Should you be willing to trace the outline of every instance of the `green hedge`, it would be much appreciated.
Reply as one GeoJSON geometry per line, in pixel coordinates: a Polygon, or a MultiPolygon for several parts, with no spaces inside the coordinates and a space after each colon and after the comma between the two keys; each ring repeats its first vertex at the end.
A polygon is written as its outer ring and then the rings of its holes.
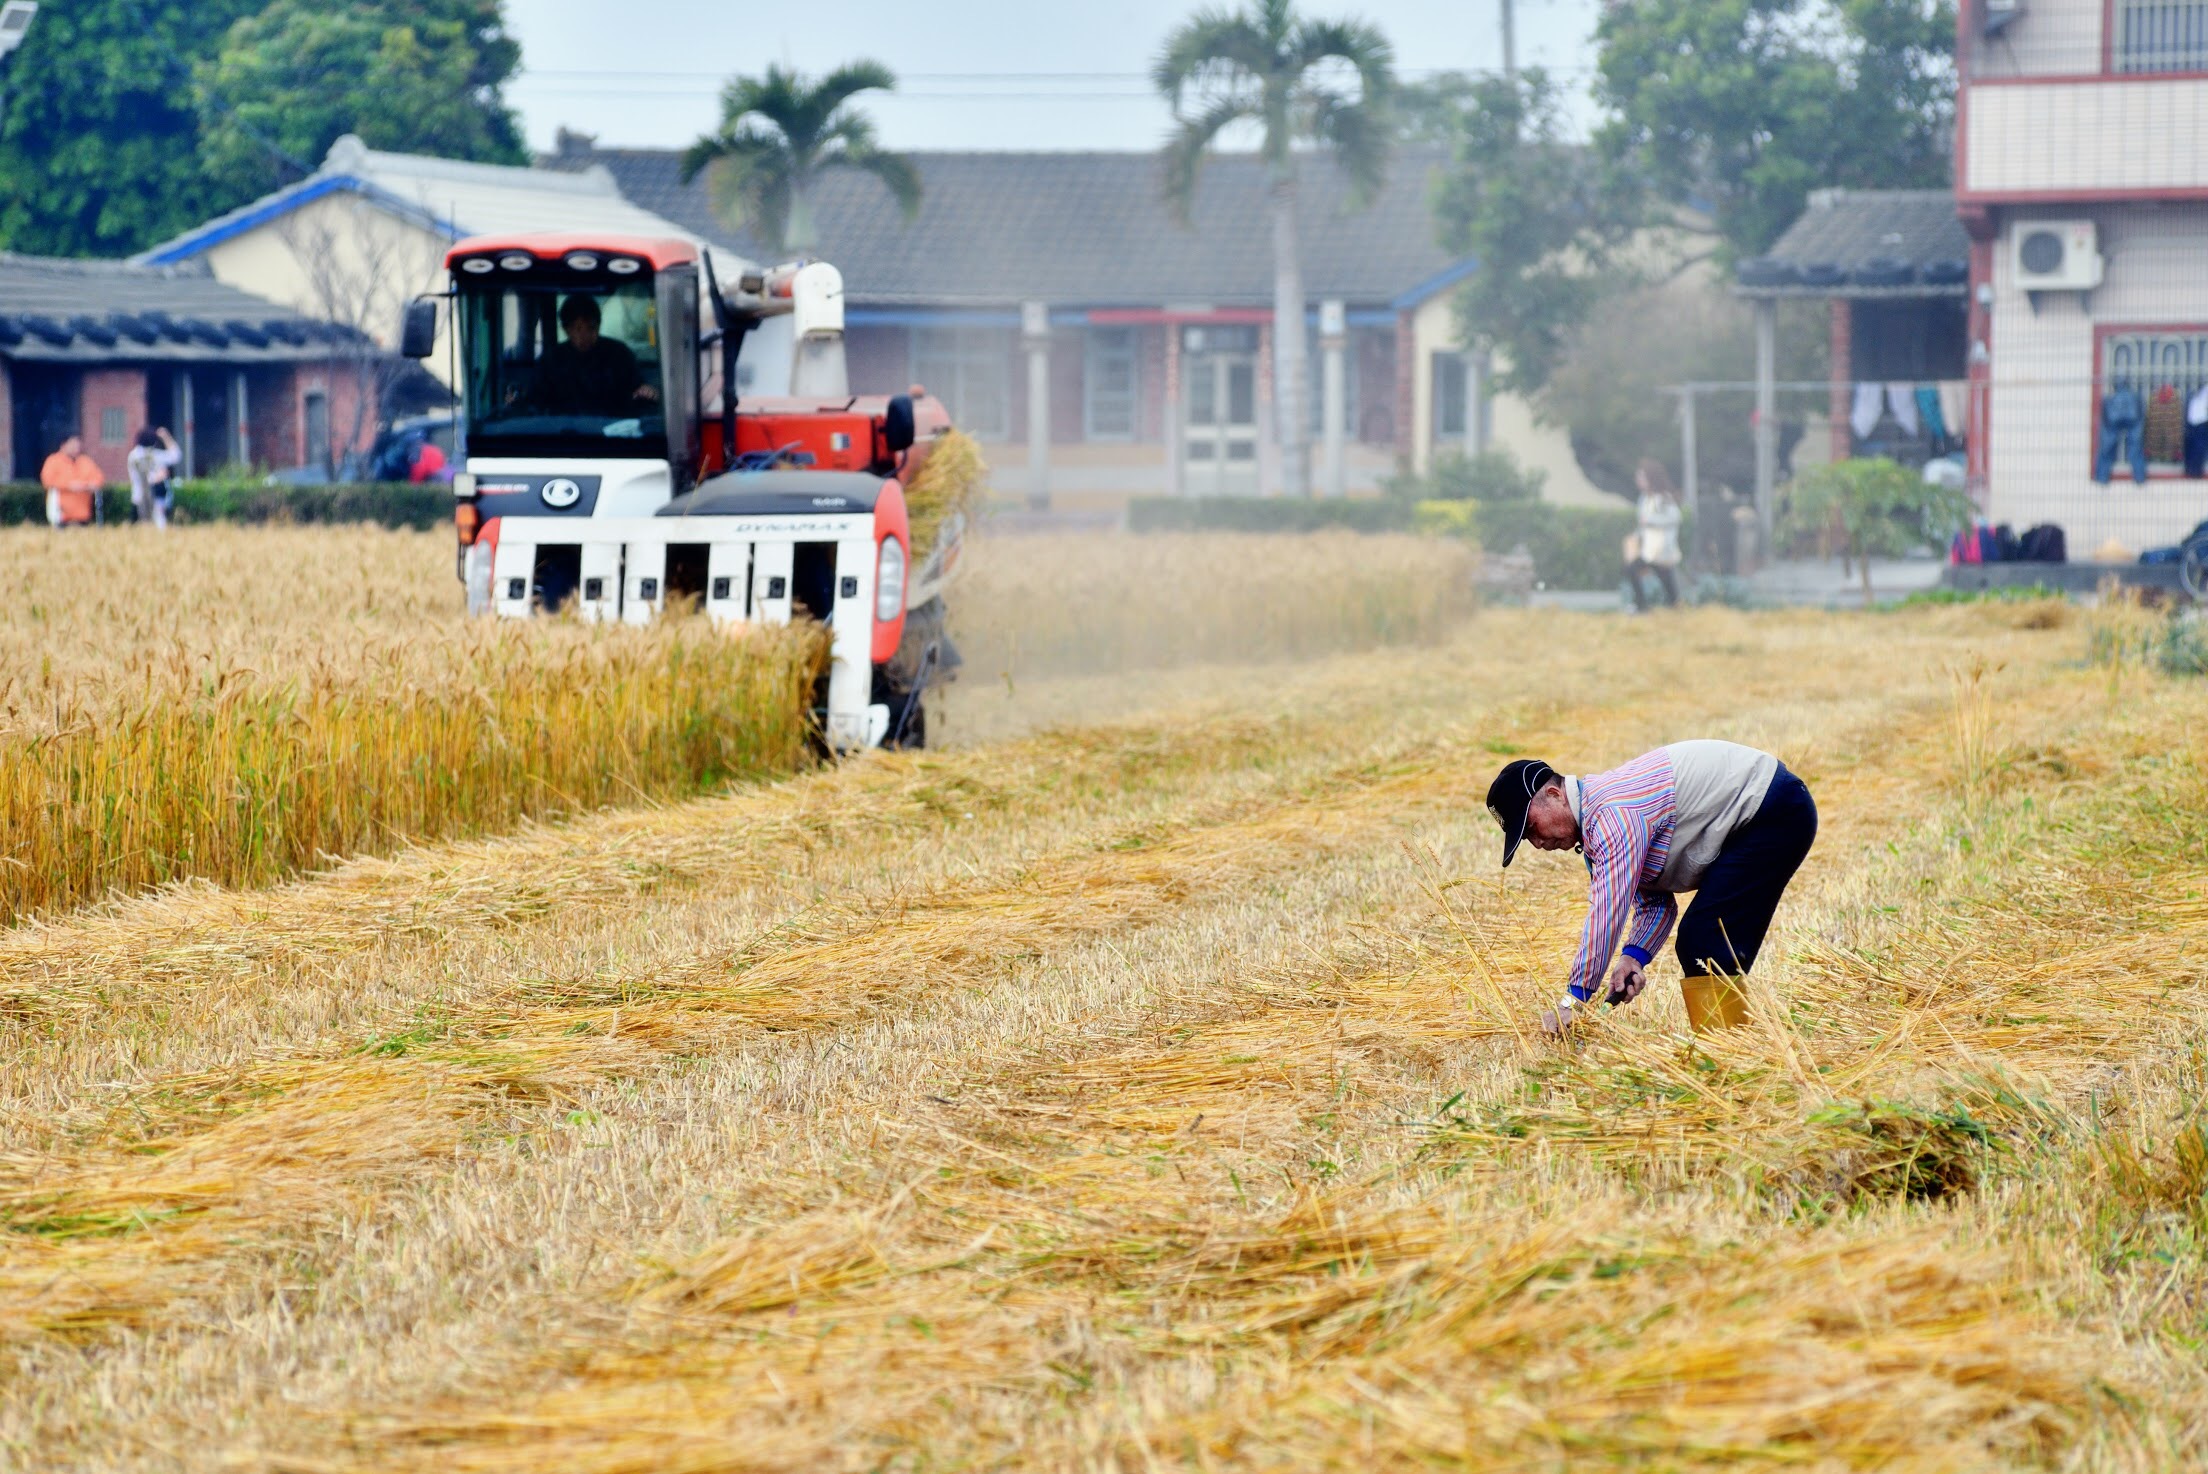
{"type": "Polygon", "coordinates": [[[1485,551],[1505,555],[1523,544],[1532,555],[1537,578],[1549,588],[1573,590],[1606,590],[1618,588],[1624,578],[1621,543],[1638,525],[1633,509],[1560,507],[1544,503],[1495,503],[1478,505],[1473,517],[1475,533],[1485,551]]]}
{"type": "MultiPolygon", "coordinates": [[[[383,483],[272,487],[245,482],[185,482],[176,495],[178,521],[256,523],[374,523],[390,527],[434,528],[451,522],[453,502],[450,486],[383,483]]],[[[0,483],[0,525],[45,523],[45,493],[37,483],[0,483]]],[[[102,513],[105,521],[129,523],[133,511],[126,491],[111,487],[102,493],[102,513]]]]}
{"type": "Polygon", "coordinates": [[[1362,533],[1415,532],[1469,535],[1491,553],[1506,554],[1523,544],[1532,555],[1537,577],[1551,589],[1614,590],[1622,581],[1621,543],[1637,524],[1633,509],[1563,507],[1541,502],[1417,502],[1393,498],[1351,500],[1209,497],[1205,498],[1137,498],[1128,505],[1128,526],[1135,532],[1210,531],[1297,533],[1341,528],[1362,533]]]}
{"type": "Polygon", "coordinates": [[[1326,500],[1254,497],[1134,498],[1128,505],[1128,530],[1139,533],[1209,531],[1296,533],[1340,529],[1366,533],[1413,531],[1413,509],[1409,503],[1385,499],[1326,500]]]}

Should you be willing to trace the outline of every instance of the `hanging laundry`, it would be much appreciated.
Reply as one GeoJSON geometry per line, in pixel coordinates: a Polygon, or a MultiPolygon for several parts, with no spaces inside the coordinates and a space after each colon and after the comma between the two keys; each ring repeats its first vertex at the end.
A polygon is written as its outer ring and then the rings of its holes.
{"type": "Polygon", "coordinates": [[[1913,385],[1898,382],[1886,385],[1886,396],[1887,406],[1905,435],[1913,438],[1920,432],[1920,423],[1913,385]]]}
{"type": "Polygon", "coordinates": [[[1950,447],[1950,433],[1937,390],[1932,385],[1919,385],[1914,392],[1914,401],[1930,442],[1931,454],[1935,457],[1946,455],[1950,447]]]}
{"type": "Polygon", "coordinates": [[[2129,462],[2135,482],[2143,484],[2147,478],[2147,462],[2144,450],[2143,425],[2145,413],[2140,394],[2128,385],[2119,384],[2104,395],[2101,407],[2101,424],[2093,475],[2095,482],[2105,485],[2110,482],[2115,462],[2120,458],[2129,462]]]}
{"type": "Polygon", "coordinates": [[[1850,425],[1856,440],[1868,439],[1875,429],[1883,409],[1883,385],[1863,381],[1855,386],[1850,418],[1850,425]]]}
{"type": "Polygon", "coordinates": [[[2208,386],[2203,386],[2194,392],[2188,401],[2186,415],[2187,425],[2197,425],[2208,424],[2208,386]]]}
{"type": "Polygon", "coordinates": [[[1968,382],[1964,380],[1945,380],[1936,386],[1944,424],[1952,443],[1959,444],[1966,438],[1968,422],[1968,382]]]}
{"type": "Polygon", "coordinates": [[[2144,438],[2145,453],[2150,463],[2175,464],[2183,459],[2184,425],[2183,404],[2173,386],[2163,385],[2153,393],[2146,408],[2144,438]]]}

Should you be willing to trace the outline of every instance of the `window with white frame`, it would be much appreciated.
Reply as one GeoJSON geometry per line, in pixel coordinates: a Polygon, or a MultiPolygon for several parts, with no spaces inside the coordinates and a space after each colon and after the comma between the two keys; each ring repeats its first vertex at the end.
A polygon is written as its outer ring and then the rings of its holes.
{"type": "Polygon", "coordinates": [[[2120,74],[2208,71],[2208,0],[2114,0],[2109,10],[2111,67],[2120,74]]]}
{"type": "Polygon", "coordinates": [[[304,463],[311,465],[328,465],[331,453],[329,397],[324,391],[309,391],[303,399],[304,445],[304,463]]]}
{"type": "Polygon", "coordinates": [[[1084,438],[1094,441],[1129,441],[1137,438],[1139,398],[1138,329],[1122,326],[1092,326],[1086,330],[1084,381],[1084,438]]]}
{"type": "Polygon", "coordinates": [[[2187,403],[2208,387],[2208,328],[2129,329],[2108,333],[2102,340],[2098,399],[2119,387],[2137,392],[2144,414],[2143,447],[2150,469],[2174,469],[2182,464],[2187,403]]]}
{"type": "Polygon", "coordinates": [[[1487,449],[1492,439],[1491,402],[1474,356],[1452,351],[1437,351],[1430,356],[1431,438],[1435,444],[1456,444],[1471,452],[1487,449]]]}
{"type": "Polygon", "coordinates": [[[1431,357],[1431,382],[1433,439],[1437,442],[1464,442],[1467,437],[1466,405],[1468,390],[1467,376],[1468,364],[1463,355],[1453,352],[1436,352],[1431,357]]]}
{"type": "Polygon", "coordinates": [[[944,402],[956,426],[979,439],[1002,439],[1010,434],[1009,400],[1012,336],[1010,328],[962,325],[913,328],[910,341],[911,379],[944,402]]]}

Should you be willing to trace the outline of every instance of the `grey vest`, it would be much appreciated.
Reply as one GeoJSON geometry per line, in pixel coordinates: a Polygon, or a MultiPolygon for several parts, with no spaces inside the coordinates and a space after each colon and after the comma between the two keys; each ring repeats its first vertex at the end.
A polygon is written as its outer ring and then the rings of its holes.
{"type": "Polygon", "coordinates": [[[1667,892],[1695,891],[1728,839],[1756,815],[1776,773],[1779,761],[1772,755],[1747,746],[1718,740],[1689,740],[1663,748],[1672,763],[1676,793],[1675,819],[1668,859],[1653,889],[1667,892]]]}

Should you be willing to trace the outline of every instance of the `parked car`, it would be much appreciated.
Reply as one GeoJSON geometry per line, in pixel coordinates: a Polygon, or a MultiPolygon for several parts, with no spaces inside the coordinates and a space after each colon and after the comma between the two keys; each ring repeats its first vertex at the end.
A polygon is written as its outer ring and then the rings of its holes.
{"type": "Polygon", "coordinates": [[[350,453],[339,460],[334,476],[326,465],[315,463],[278,470],[267,475],[266,484],[274,486],[297,486],[368,482],[402,482],[411,480],[422,447],[434,447],[436,472],[420,479],[448,480],[460,460],[460,428],[451,412],[439,412],[398,419],[380,433],[367,451],[350,453]]]}

